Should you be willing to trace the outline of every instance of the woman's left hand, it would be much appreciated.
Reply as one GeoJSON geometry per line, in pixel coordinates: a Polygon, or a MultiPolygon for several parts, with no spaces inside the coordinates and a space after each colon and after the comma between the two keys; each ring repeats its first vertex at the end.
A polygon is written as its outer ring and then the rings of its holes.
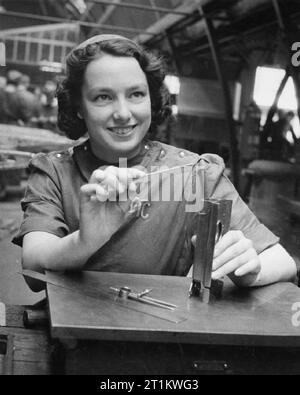
{"type": "Polygon", "coordinates": [[[236,231],[232,230],[227,232],[218,242],[215,247],[214,254],[212,279],[216,280],[221,278],[227,274],[237,285],[250,286],[256,280],[261,269],[261,264],[259,256],[254,248],[251,240],[247,239],[241,231],[236,231]]]}
{"type": "Polygon", "coordinates": [[[237,283],[241,282],[245,285],[251,285],[257,277],[261,269],[261,264],[260,259],[255,249],[254,249],[252,241],[244,236],[243,232],[239,231],[228,231],[218,242],[215,247],[214,254],[212,279],[219,279],[226,275],[230,275],[231,279],[237,283]]]}

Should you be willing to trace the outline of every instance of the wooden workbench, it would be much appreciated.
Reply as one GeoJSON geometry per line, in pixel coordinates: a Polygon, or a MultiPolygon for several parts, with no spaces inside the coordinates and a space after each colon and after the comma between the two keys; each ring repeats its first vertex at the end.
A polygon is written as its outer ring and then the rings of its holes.
{"type": "MultiPolygon", "coordinates": [[[[78,284],[78,292],[48,284],[47,288],[52,338],[59,338],[64,346],[65,366],[65,374],[188,374],[213,373],[300,373],[300,329],[295,318],[295,304],[300,302],[300,290],[292,283],[281,283],[257,289],[238,289],[231,283],[226,284],[222,299],[207,305],[187,296],[191,279],[180,277],[137,275],[114,273],[85,272],[72,278],[72,284],[78,284]],[[179,307],[177,311],[187,319],[179,323],[174,323],[125,308],[108,300],[85,295],[81,290],[95,288],[102,290],[108,290],[110,286],[120,287],[126,285],[138,291],[148,288],[154,288],[150,296],[174,303],[179,307]]],[[[64,280],[69,287],[69,280],[66,276],[64,280]]],[[[50,278],[55,279],[57,275],[50,274],[50,278]]]]}

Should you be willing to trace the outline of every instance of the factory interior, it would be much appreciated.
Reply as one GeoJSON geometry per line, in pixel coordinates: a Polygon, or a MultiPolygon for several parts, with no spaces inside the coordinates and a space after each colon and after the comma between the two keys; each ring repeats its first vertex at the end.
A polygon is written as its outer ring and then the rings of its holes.
{"type": "Polygon", "coordinates": [[[300,270],[300,30],[300,0],[20,0],[0,0],[0,271],[0,301],[7,306],[32,306],[44,301],[45,292],[32,293],[21,274],[21,248],[11,242],[19,228],[22,218],[20,202],[26,189],[28,177],[27,166],[34,153],[60,151],[79,143],[67,138],[57,125],[57,109],[56,86],[65,73],[65,58],[72,49],[81,42],[97,34],[120,34],[138,43],[162,58],[166,69],[165,84],[169,90],[172,116],[157,129],[151,139],[199,154],[210,153],[218,155],[225,161],[225,172],[242,198],[261,222],[280,238],[280,242],[292,257],[300,270]],[[6,97],[15,89],[22,91],[24,108],[14,108],[6,97]]]}

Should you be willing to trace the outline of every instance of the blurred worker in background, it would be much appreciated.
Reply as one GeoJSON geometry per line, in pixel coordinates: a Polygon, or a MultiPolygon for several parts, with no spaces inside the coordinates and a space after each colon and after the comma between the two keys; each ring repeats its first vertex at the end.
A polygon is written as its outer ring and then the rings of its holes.
{"type": "Polygon", "coordinates": [[[23,74],[16,70],[10,70],[7,74],[7,84],[2,92],[0,116],[0,123],[16,124],[21,126],[26,125],[35,117],[39,117],[40,111],[40,104],[35,95],[29,91],[30,80],[29,76],[23,74]]]}
{"type": "Polygon", "coordinates": [[[279,120],[271,123],[265,127],[261,142],[262,146],[262,158],[270,160],[288,162],[294,162],[295,152],[295,146],[298,140],[297,136],[295,134],[292,124],[292,120],[294,119],[295,115],[293,111],[286,112],[282,110],[278,110],[277,112],[279,120]]]}

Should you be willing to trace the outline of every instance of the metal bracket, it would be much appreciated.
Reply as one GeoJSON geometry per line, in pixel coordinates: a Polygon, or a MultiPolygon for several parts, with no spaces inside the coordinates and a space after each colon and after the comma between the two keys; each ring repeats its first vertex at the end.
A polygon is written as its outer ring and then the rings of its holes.
{"type": "Polygon", "coordinates": [[[205,200],[203,209],[198,213],[196,234],[197,236],[193,265],[193,278],[190,289],[190,296],[195,297],[199,297],[203,302],[207,303],[211,300],[211,296],[217,299],[221,297],[223,285],[222,281],[211,279],[213,259],[214,249],[215,245],[222,236],[229,230],[231,214],[232,202],[231,200],[205,200]]]}

